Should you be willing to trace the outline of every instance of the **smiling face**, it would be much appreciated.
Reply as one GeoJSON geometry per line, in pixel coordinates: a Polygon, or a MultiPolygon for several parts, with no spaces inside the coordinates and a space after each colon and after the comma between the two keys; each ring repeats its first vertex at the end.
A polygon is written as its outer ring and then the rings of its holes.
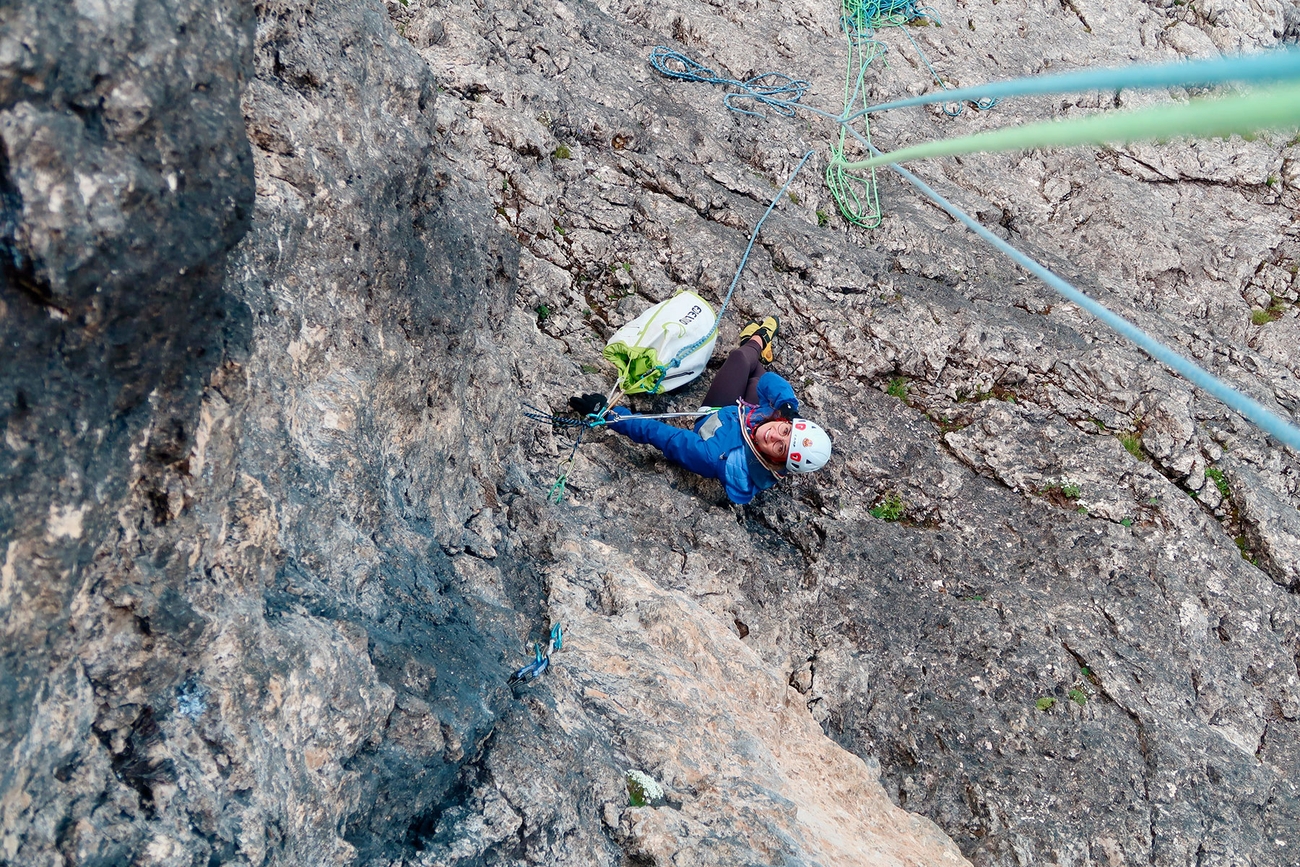
{"type": "Polygon", "coordinates": [[[763,458],[771,464],[780,468],[784,468],[786,461],[792,425],[790,421],[783,419],[779,419],[764,423],[757,428],[753,436],[753,441],[756,449],[763,458]]]}

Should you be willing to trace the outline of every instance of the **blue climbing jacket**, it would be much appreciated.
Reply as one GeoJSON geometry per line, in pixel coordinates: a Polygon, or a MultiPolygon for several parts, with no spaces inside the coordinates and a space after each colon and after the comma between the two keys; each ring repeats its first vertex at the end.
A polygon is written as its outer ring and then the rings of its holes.
{"type": "MultiPolygon", "coordinates": [[[[744,440],[741,425],[747,424],[750,433],[776,415],[775,407],[786,401],[792,402],[797,413],[798,401],[789,383],[779,375],[769,371],[760,378],[757,388],[759,403],[756,408],[749,404],[723,407],[703,417],[689,430],[651,419],[628,418],[609,422],[609,428],[639,443],[653,445],[672,461],[697,474],[722,481],[730,501],[737,504],[746,504],[760,492],[775,485],[777,477],[762,464],[744,440]]],[[[621,416],[628,416],[631,411],[617,406],[613,412],[621,416]]]]}

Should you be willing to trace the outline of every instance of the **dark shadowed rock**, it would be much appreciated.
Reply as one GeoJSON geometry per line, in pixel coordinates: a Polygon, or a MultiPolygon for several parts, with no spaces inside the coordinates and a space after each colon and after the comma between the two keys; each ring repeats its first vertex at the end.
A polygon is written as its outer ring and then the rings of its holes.
{"type": "MultiPolygon", "coordinates": [[[[9,4],[0,15],[0,209],[0,333],[5,349],[4,375],[0,377],[0,523],[4,660],[0,668],[0,731],[7,756],[3,773],[5,841],[0,856],[15,863],[45,863],[57,836],[69,833],[68,796],[53,792],[77,777],[118,778],[138,787],[173,776],[170,763],[145,755],[156,740],[157,723],[138,712],[123,722],[125,735],[112,763],[93,736],[93,689],[85,677],[73,601],[91,582],[93,555],[129,497],[144,501],[146,522],[173,509],[161,477],[188,454],[203,380],[226,358],[242,355],[250,338],[246,309],[222,290],[228,252],[249,227],[254,193],[252,162],[238,105],[252,53],[252,11],[239,3],[139,4],[9,4]],[[66,740],[48,729],[40,708],[50,708],[76,732],[66,740]],[[88,704],[74,710],[65,703],[75,697],[88,704]]],[[[143,625],[151,615],[181,636],[194,637],[202,619],[190,620],[183,595],[140,593],[143,625]]],[[[130,834],[85,854],[112,862],[132,850],[130,834]]],[[[162,654],[155,667],[175,667],[162,654]]]]}

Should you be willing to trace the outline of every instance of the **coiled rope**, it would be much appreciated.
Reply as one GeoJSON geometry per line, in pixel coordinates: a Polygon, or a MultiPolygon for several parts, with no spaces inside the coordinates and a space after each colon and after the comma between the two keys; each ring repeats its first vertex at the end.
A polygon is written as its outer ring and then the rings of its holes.
{"type": "Polygon", "coordinates": [[[810,86],[808,81],[777,72],[766,72],[742,81],[719,76],[716,72],[681,53],[659,45],[650,53],[649,62],[662,75],[683,81],[716,84],[737,88],[740,92],[727,94],[723,100],[727,108],[741,114],[758,117],[765,117],[763,113],[743,108],[737,103],[741,100],[753,100],[786,117],[794,117],[796,106],[810,86]]]}
{"type": "MultiPolygon", "coordinates": [[[[848,135],[844,124],[839,124],[838,141],[830,145],[831,159],[825,170],[825,181],[840,213],[847,221],[866,228],[874,228],[880,225],[883,217],[879,201],[875,170],[871,169],[864,174],[843,169],[847,161],[845,151],[848,135]]],[[[846,57],[842,115],[846,115],[853,109],[860,93],[865,104],[864,81],[868,67],[878,57],[883,57],[887,49],[884,43],[874,39],[874,29],[865,7],[859,0],[841,0],[841,29],[846,39],[846,57]]],[[[869,123],[867,116],[861,116],[862,135],[870,141],[869,123]]]]}
{"type": "MultiPolygon", "coordinates": [[[[877,228],[883,220],[874,167],[862,173],[845,166],[851,161],[845,153],[849,124],[854,120],[861,120],[862,131],[857,137],[870,143],[870,134],[866,111],[854,109],[860,95],[864,109],[867,104],[864,84],[867,69],[874,60],[885,56],[888,47],[875,36],[882,27],[898,27],[907,38],[936,83],[945,91],[950,90],[909,30],[909,25],[922,21],[942,27],[938,13],[911,0],[841,0],[841,28],[846,37],[847,45],[844,97],[837,143],[831,146],[831,158],[825,173],[827,185],[841,214],[846,220],[865,228],[877,228]]],[[[962,101],[950,100],[941,109],[950,117],[957,117],[965,110],[962,101]]],[[[982,111],[996,106],[997,99],[981,99],[974,103],[982,111]]]]}

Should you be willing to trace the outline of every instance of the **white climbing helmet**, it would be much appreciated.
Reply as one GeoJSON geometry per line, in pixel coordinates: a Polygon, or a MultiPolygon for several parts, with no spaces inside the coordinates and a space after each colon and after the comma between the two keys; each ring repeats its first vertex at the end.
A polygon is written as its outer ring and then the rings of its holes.
{"type": "Polygon", "coordinates": [[[802,418],[794,418],[792,422],[786,465],[787,471],[802,473],[813,472],[826,464],[830,457],[832,449],[831,439],[819,425],[802,418]]]}

